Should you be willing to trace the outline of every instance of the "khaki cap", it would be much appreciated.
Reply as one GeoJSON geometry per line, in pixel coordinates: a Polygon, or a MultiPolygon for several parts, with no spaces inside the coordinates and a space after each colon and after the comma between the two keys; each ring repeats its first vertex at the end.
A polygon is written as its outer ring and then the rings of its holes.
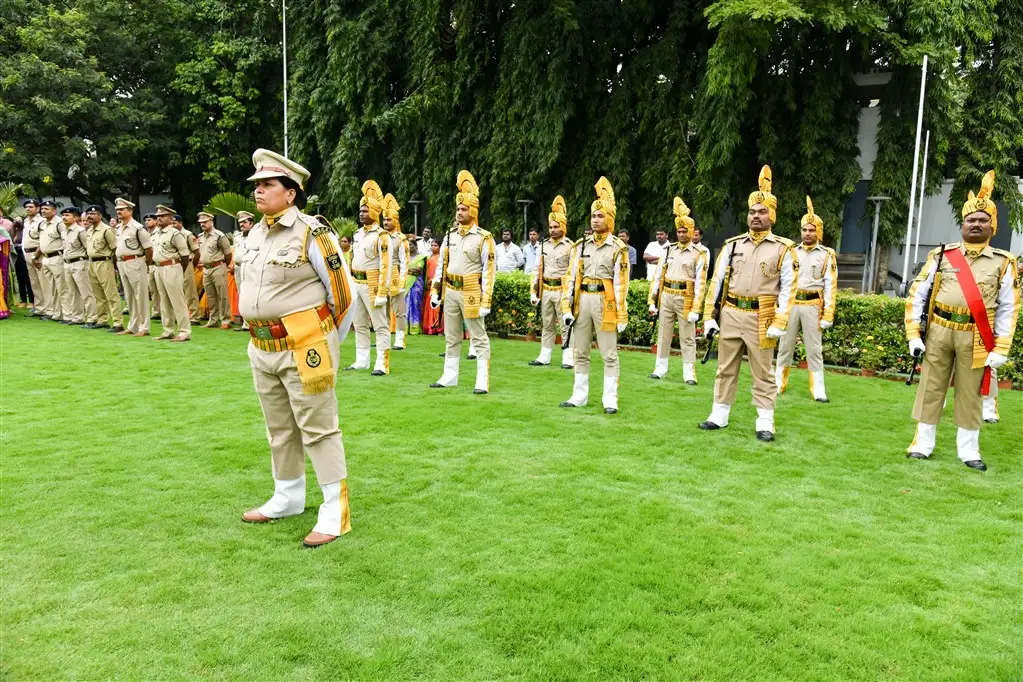
{"type": "Polygon", "coordinates": [[[300,165],[275,152],[261,148],[254,151],[252,159],[256,172],[247,180],[251,181],[276,177],[286,177],[297,183],[304,190],[304,184],[309,178],[311,174],[307,169],[300,165]]]}
{"type": "Polygon", "coordinates": [[[134,209],[136,206],[136,204],[132,202],[122,198],[117,198],[115,201],[115,209],[127,208],[128,209],[134,209]]]}
{"type": "Polygon", "coordinates": [[[200,222],[207,219],[212,220],[216,217],[214,215],[208,212],[202,211],[197,214],[197,217],[200,222]]]}
{"type": "Polygon", "coordinates": [[[155,212],[156,216],[164,215],[170,216],[174,217],[175,213],[174,209],[164,205],[157,205],[155,212]]]}
{"type": "Polygon", "coordinates": [[[246,219],[251,221],[254,220],[254,216],[252,213],[245,211],[239,211],[236,215],[236,220],[239,221],[246,220],[246,219]]]}

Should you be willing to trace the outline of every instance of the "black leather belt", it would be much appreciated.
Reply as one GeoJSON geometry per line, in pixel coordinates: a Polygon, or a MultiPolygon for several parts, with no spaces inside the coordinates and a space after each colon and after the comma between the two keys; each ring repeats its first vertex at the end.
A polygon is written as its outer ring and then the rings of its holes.
{"type": "Polygon", "coordinates": [[[559,287],[562,285],[562,281],[559,279],[544,278],[543,281],[544,285],[549,286],[555,287],[559,287]]]}
{"type": "Polygon", "coordinates": [[[63,254],[63,250],[59,250],[51,252],[48,253],[44,252],[44,257],[50,257],[63,254]]]}
{"type": "Polygon", "coordinates": [[[86,257],[77,257],[75,258],[66,258],[64,262],[66,263],[64,264],[71,264],[85,260],[86,260],[86,257]]]}
{"type": "Polygon", "coordinates": [[[97,262],[108,261],[112,259],[109,257],[89,257],[89,260],[93,262],[97,262]]]}
{"type": "Polygon", "coordinates": [[[971,313],[958,313],[946,311],[939,308],[935,307],[933,311],[934,315],[950,322],[961,324],[971,324],[975,323],[975,319],[971,313]]]}
{"type": "Polygon", "coordinates": [[[821,293],[818,291],[809,291],[797,290],[795,298],[797,300],[804,301],[817,300],[821,298],[821,293]]]}
{"type": "Polygon", "coordinates": [[[726,298],[726,302],[737,308],[745,310],[758,310],[760,306],[759,300],[743,297],[737,297],[729,296],[726,298]]]}

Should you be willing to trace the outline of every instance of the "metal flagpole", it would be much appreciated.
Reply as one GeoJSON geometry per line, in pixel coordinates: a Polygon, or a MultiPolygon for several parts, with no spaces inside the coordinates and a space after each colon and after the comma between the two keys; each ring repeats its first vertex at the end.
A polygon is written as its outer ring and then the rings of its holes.
{"type": "Polygon", "coordinates": [[[533,200],[524,199],[516,200],[523,208],[523,216],[524,238],[524,242],[528,242],[528,209],[529,205],[533,203],[533,200]]]}
{"type": "Polygon", "coordinates": [[[923,205],[926,192],[926,178],[929,149],[930,129],[926,134],[921,176],[920,181],[919,208],[917,217],[915,233],[916,237],[915,240],[913,262],[915,263],[919,262],[919,252],[920,238],[922,227],[922,217],[923,205]]]}
{"type": "Polygon", "coordinates": [[[863,268],[861,290],[865,293],[872,293],[875,285],[877,256],[876,255],[881,206],[883,202],[889,200],[889,197],[879,196],[871,196],[866,199],[875,203],[875,213],[872,228],[872,234],[869,252],[863,268]]]}
{"type": "Polygon", "coordinates": [[[287,41],[286,18],[286,0],[282,0],[282,16],[283,38],[283,91],[284,109],[283,114],[284,136],[284,156],[288,157],[288,96],[287,85],[288,81],[287,68],[287,41]]]}
{"type": "Polygon", "coordinates": [[[904,292],[907,288],[909,269],[909,252],[912,240],[913,216],[915,205],[915,199],[919,161],[920,146],[924,108],[928,55],[924,55],[922,69],[921,84],[915,142],[911,186],[907,224],[907,229],[904,247],[904,265],[902,273],[902,288],[904,292]]]}

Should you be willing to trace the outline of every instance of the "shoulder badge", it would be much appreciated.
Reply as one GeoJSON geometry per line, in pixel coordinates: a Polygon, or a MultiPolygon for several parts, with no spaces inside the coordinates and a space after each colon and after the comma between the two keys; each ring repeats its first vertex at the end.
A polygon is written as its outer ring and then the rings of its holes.
{"type": "Polygon", "coordinates": [[[746,237],[747,235],[748,234],[744,233],[732,237],[725,240],[725,244],[730,243],[738,241],[746,237]]]}
{"type": "MultiPolygon", "coordinates": [[[[955,243],[944,244],[944,251],[948,251],[957,249],[961,246],[961,242],[953,242],[955,243]]],[[[939,251],[940,247],[934,249],[933,253],[937,253],[939,251]]]]}
{"type": "Polygon", "coordinates": [[[795,243],[793,240],[783,237],[774,234],[776,240],[789,247],[794,247],[795,243]]]}
{"type": "Polygon", "coordinates": [[[342,269],[342,263],[339,255],[335,253],[330,255],[326,257],[325,261],[327,265],[331,270],[338,271],[342,269]]]}

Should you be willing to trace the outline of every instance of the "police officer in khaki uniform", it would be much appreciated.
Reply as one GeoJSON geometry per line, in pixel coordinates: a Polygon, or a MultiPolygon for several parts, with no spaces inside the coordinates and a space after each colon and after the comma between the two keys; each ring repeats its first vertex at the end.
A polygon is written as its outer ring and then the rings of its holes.
{"type": "MultiPolygon", "coordinates": [[[[540,355],[528,363],[532,366],[547,366],[551,363],[554,343],[558,334],[564,335],[568,332],[561,322],[561,301],[565,276],[568,270],[573,246],[573,242],[565,237],[567,230],[567,208],[564,198],[558,194],[553,201],[549,220],[550,237],[542,241],[537,258],[537,267],[532,276],[531,289],[531,305],[540,305],[542,325],[540,355]]],[[[574,367],[573,350],[562,348],[561,365],[564,370],[574,367]]]]}
{"type": "Polygon", "coordinates": [[[119,335],[131,334],[137,337],[148,336],[150,328],[149,305],[149,285],[148,266],[153,262],[153,251],[149,233],[145,227],[134,219],[133,212],[136,204],[119,197],[115,202],[115,207],[119,220],[119,225],[116,229],[117,239],[117,264],[129,312],[129,325],[119,335]]]}
{"type": "Polygon", "coordinates": [[[207,212],[199,212],[198,219],[202,232],[199,239],[200,261],[203,271],[203,283],[209,311],[209,320],[204,328],[213,328],[219,325],[221,329],[231,330],[231,303],[227,288],[227,272],[229,267],[233,267],[233,251],[230,241],[225,234],[214,227],[214,216],[207,212]]]}
{"type": "Polygon", "coordinates": [[[485,318],[490,312],[495,275],[495,245],[492,235],[478,226],[479,189],[473,176],[465,169],[457,174],[456,183],[459,191],[456,197],[456,227],[452,228],[444,238],[439,251],[440,264],[434,276],[430,305],[435,309],[443,304],[446,346],[444,370],[438,381],[431,384],[431,388],[444,388],[456,386],[458,382],[463,323],[470,334],[470,349],[476,353],[477,371],[474,394],[482,395],[489,392],[490,343],[485,328],[485,318]]]}
{"type": "Polygon", "coordinates": [[[614,235],[616,204],[613,190],[606,177],[601,177],[595,185],[597,199],[592,203],[590,223],[594,233],[582,239],[574,248],[565,282],[561,303],[564,325],[571,328],[575,365],[574,387],[569,399],[561,403],[561,407],[583,407],[588,403],[591,344],[595,335],[604,366],[604,378],[602,402],[605,414],[616,414],[618,410],[618,391],[620,370],[617,346],[617,334],[625,330],[628,321],[627,298],[629,279],[628,246],[614,235]]]}
{"type": "Polygon", "coordinates": [[[187,266],[184,271],[183,282],[183,293],[189,313],[190,324],[199,324],[199,295],[196,283],[196,268],[200,266],[200,258],[198,240],[190,231],[185,229],[183,225],[183,217],[179,214],[174,214],[174,226],[185,238],[190,254],[186,260],[187,266]]]}
{"type": "Polygon", "coordinates": [[[175,225],[175,213],[169,206],[157,205],[156,212],[158,226],[153,236],[154,261],[157,267],[156,274],[156,281],[161,301],[161,322],[164,332],[154,340],[170,340],[174,342],[186,342],[190,340],[191,326],[182,281],[191,258],[191,253],[184,235],[175,225]]]}
{"type": "MultiPolygon", "coordinates": [[[[160,319],[160,298],[158,288],[156,282],[156,272],[155,255],[153,261],[148,262],[148,287],[151,297],[150,320],[160,319]]],[[[143,218],[144,225],[149,235],[151,247],[154,242],[154,234],[158,226],[155,213],[147,213],[143,218]]]]}
{"type": "Polygon", "coordinates": [[[384,198],[383,217],[384,215],[383,227],[390,240],[389,249],[392,256],[391,275],[388,290],[388,304],[394,319],[395,331],[394,350],[404,350],[407,327],[407,307],[405,297],[405,284],[408,273],[409,259],[409,249],[408,240],[401,230],[399,213],[400,207],[395,197],[388,193],[384,198]]]}
{"type": "Polygon", "coordinates": [[[77,207],[69,206],[61,210],[61,218],[65,228],[64,249],[64,273],[65,283],[70,295],[70,324],[81,325],[87,328],[94,328],[97,319],[95,301],[89,280],[88,233],[78,222],[80,212],[77,207]]]}
{"type": "Polygon", "coordinates": [[[103,207],[94,203],[86,207],[86,217],[90,224],[87,245],[88,256],[90,260],[89,273],[90,285],[96,300],[98,315],[96,328],[101,328],[109,324],[107,331],[116,332],[123,330],[122,310],[117,289],[113,260],[115,256],[117,245],[117,238],[113,229],[103,221],[103,207]]]}
{"type": "Polygon", "coordinates": [[[26,214],[23,224],[22,239],[23,252],[27,261],[30,284],[34,297],[34,305],[27,317],[43,317],[48,306],[47,298],[43,288],[41,273],[42,268],[41,260],[35,260],[39,249],[40,234],[44,220],[39,214],[40,208],[40,199],[27,199],[23,204],[26,214]]]}
{"type": "Polygon", "coordinates": [[[905,322],[910,351],[913,356],[923,355],[923,367],[912,416],[918,422],[914,439],[907,451],[907,457],[927,460],[935,449],[936,432],[953,370],[955,376],[954,419],[958,427],[957,456],[969,469],[986,470],[979,447],[983,397],[989,393],[991,374],[1008,360],[1020,308],[1020,283],[1015,258],[1009,252],[990,247],[989,242],[997,230],[997,208],[993,199],[994,171],[988,171],[976,196],[971,191],[962,209],[962,242],[942,246],[930,252],[924,266],[911,287],[907,301],[905,322]],[[921,320],[927,310],[926,339],[921,338],[921,320]]]}
{"type": "Polygon", "coordinates": [[[274,152],[261,149],[253,154],[256,205],[265,216],[246,237],[246,248],[239,255],[243,280],[238,307],[250,326],[251,341],[248,352],[256,390],[266,422],[275,492],[265,504],[242,515],[245,522],[260,523],[304,513],[306,498],[304,450],[309,454],[323,497],[314,528],[304,539],[305,547],[318,547],[351,531],[345,456],[339,422],[335,381],[340,359],[340,346],[351,325],[354,285],[333,232],[299,210],[307,204],[303,185],[310,175],[305,168],[274,152]]]}
{"type": "Polygon", "coordinates": [[[727,427],[731,407],[735,399],[743,351],[747,353],[753,378],[753,404],[757,407],[756,436],[760,441],[773,441],[775,436],[774,413],[777,389],[771,367],[773,351],[778,339],[784,335],[795,297],[797,264],[793,242],[773,234],[770,229],[776,220],[777,198],[771,193],[772,177],[770,168],[764,165],[759,176],[759,190],[749,194],[747,220],[748,232],[727,240],[719,255],[704,307],[705,332],[720,332],[713,410],[707,420],[699,424],[700,429],[713,430],[727,427]],[[719,322],[715,317],[715,305],[719,291],[723,291],[719,322]]]}
{"type": "Polygon", "coordinates": [[[695,369],[696,353],[695,324],[698,320],[706,286],[707,256],[705,251],[691,241],[696,222],[690,216],[690,211],[680,197],[675,197],[673,207],[677,238],[677,243],[666,246],[655,268],[650,288],[648,302],[650,315],[659,315],[659,327],[655,368],[649,378],[660,379],[665,376],[669,368],[670,353],[676,320],[678,323],[683,365],[683,379],[688,386],[697,384],[695,369]]]}
{"type": "Polygon", "coordinates": [[[375,181],[369,180],[363,184],[359,215],[361,226],[353,235],[353,260],[351,266],[355,283],[356,299],[354,303],[354,322],[356,341],[356,361],[345,370],[369,369],[371,348],[370,329],[374,331],[377,353],[372,375],[379,376],[389,374],[390,334],[386,308],[392,261],[389,236],[378,224],[383,205],[383,194],[375,181]]]}
{"type": "Polygon", "coordinates": [[[833,326],[837,291],[837,256],[833,250],[823,245],[823,220],[814,213],[811,199],[807,196],[807,214],[803,216],[801,223],[801,245],[795,248],[798,270],[795,302],[785,335],[781,340],[775,372],[779,395],[785,391],[798,333],[802,331],[809,372],[809,385],[812,398],[818,402],[829,403],[825,390],[821,332],[833,326]]]}
{"type": "MultiPolygon", "coordinates": [[[[245,242],[248,234],[254,225],[254,218],[253,214],[247,211],[239,211],[236,215],[238,227],[234,234],[233,255],[229,270],[235,273],[235,279],[240,298],[243,279],[241,260],[241,255],[245,250],[245,242]]],[[[249,327],[247,322],[242,319],[242,326],[234,330],[239,332],[248,331],[249,327]]]]}
{"type": "Polygon", "coordinates": [[[40,210],[44,221],[39,233],[39,250],[33,255],[40,266],[40,278],[47,306],[43,311],[44,317],[58,322],[71,319],[71,297],[64,278],[63,254],[65,230],[61,219],[57,217],[56,203],[51,200],[45,200],[40,203],[40,210]]]}

